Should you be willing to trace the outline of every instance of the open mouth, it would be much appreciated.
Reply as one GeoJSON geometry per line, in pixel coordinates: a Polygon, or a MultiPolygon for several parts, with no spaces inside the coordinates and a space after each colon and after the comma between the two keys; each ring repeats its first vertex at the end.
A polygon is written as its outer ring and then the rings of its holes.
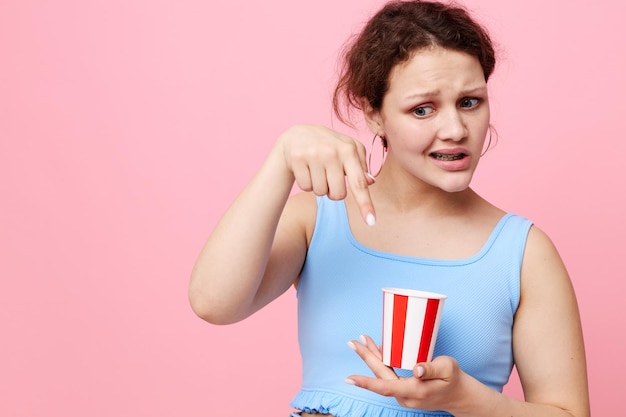
{"type": "Polygon", "coordinates": [[[429,155],[435,159],[442,161],[453,161],[462,159],[467,155],[463,153],[447,154],[434,152],[429,155]]]}

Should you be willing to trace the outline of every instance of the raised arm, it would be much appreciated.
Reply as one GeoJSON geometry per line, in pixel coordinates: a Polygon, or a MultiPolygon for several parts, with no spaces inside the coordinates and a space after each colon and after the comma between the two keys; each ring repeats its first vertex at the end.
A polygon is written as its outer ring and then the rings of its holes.
{"type": "Polygon", "coordinates": [[[225,213],[208,239],[197,260],[192,273],[189,291],[191,307],[200,317],[214,324],[228,324],[244,319],[272,301],[289,288],[297,279],[305,259],[309,235],[315,220],[315,201],[310,194],[288,198],[295,180],[303,191],[312,191],[317,195],[326,195],[334,199],[346,198],[346,176],[351,190],[360,204],[364,219],[374,212],[367,187],[369,182],[366,175],[365,153],[362,145],[353,139],[321,126],[296,126],[285,132],[278,140],[258,172],[225,213]]]}

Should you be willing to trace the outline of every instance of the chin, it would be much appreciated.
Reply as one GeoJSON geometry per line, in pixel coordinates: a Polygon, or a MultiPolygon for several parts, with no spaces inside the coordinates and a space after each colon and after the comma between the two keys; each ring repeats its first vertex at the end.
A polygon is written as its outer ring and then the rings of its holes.
{"type": "Polygon", "coordinates": [[[457,181],[445,183],[441,183],[437,185],[440,189],[446,192],[451,193],[461,192],[467,190],[470,186],[471,178],[463,181],[457,181]]]}
{"type": "Polygon", "coordinates": [[[444,191],[450,193],[456,193],[464,191],[468,189],[469,188],[469,184],[465,186],[451,187],[439,187],[444,191]]]}

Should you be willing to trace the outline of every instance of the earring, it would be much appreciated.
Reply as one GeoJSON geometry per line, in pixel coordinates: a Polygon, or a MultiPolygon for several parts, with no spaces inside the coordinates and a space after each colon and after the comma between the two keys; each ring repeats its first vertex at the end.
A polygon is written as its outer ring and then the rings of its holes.
{"type": "Polygon", "coordinates": [[[385,155],[387,149],[386,147],[386,143],[385,139],[381,136],[382,150],[381,165],[376,174],[372,174],[371,168],[372,156],[374,145],[376,141],[376,138],[380,135],[376,134],[373,138],[371,143],[370,150],[368,158],[368,176],[372,178],[378,176],[382,168],[382,164],[384,163],[385,155]]]}
{"type": "Polygon", "coordinates": [[[487,146],[484,150],[480,155],[481,157],[485,155],[491,148],[492,136],[492,127],[490,124],[488,130],[489,131],[488,142],[487,146]]]}

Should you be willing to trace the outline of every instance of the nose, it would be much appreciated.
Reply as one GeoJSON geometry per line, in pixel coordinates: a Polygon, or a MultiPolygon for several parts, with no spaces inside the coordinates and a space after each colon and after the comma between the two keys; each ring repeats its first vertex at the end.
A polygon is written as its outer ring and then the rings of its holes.
{"type": "Polygon", "coordinates": [[[443,113],[441,119],[440,118],[441,124],[439,130],[439,138],[442,140],[460,141],[467,137],[468,131],[462,116],[458,110],[454,109],[443,113]]]}

